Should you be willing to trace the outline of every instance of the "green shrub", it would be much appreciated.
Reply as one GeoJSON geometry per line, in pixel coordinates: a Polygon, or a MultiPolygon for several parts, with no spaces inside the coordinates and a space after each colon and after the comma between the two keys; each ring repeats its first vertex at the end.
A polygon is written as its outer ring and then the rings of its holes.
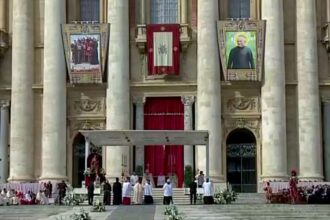
{"type": "Polygon", "coordinates": [[[185,166],[184,177],[184,183],[185,187],[189,187],[191,183],[193,180],[193,171],[191,166],[190,165],[186,165],[188,166],[185,166]]]}

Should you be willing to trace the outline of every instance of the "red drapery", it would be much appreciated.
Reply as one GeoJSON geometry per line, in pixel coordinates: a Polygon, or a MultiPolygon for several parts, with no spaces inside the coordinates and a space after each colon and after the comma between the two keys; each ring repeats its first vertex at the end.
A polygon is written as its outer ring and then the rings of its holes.
{"type": "Polygon", "coordinates": [[[179,75],[180,63],[180,25],[178,24],[149,24],[151,25],[147,25],[147,44],[148,56],[147,54],[148,62],[148,74],[151,75],[164,74],[175,75],[179,75]],[[168,32],[172,33],[172,48],[170,48],[172,51],[172,66],[159,66],[155,65],[154,57],[154,53],[158,52],[154,50],[154,33],[156,33],[157,32],[168,32]]]}
{"type": "MultiPolygon", "coordinates": [[[[144,126],[145,130],[184,130],[184,107],[181,101],[181,97],[162,97],[160,98],[147,98],[144,110],[144,126]]],[[[145,146],[145,167],[149,169],[149,172],[156,176],[162,175],[167,176],[172,173],[176,174],[178,178],[178,187],[182,186],[184,171],[183,166],[183,145],[179,146],[145,146]]]]}

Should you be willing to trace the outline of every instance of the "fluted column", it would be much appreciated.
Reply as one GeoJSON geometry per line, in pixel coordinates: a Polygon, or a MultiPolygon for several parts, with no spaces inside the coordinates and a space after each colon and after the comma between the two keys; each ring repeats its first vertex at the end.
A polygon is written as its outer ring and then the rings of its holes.
{"type": "Polygon", "coordinates": [[[8,152],[9,132],[9,101],[1,101],[0,103],[1,107],[0,120],[0,183],[4,183],[7,182],[8,174],[8,152]]]}
{"type": "MultiPolygon", "coordinates": [[[[183,96],[182,99],[182,101],[184,105],[184,130],[189,131],[193,130],[193,117],[192,106],[195,100],[194,96],[183,96]]],[[[193,146],[191,145],[185,145],[184,148],[184,166],[190,165],[193,169],[193,146]]]]}
{"type": "Polygon", "coordinates": [[[32,85],[33,85],[34,71],[34,16],[33,11],[34,5],[34,1],[30,0],[23,1],[19,0],[13,0],[13,19],[12,54],[12,84],[11,111],[10,154],[10,174],[9,181],[14,182],[24,182],[34,180],[34,143],[33,139],[34,133],[34,116],[33,107],[34,103],[32,85]]]}
{"type": "Polygon", "coordinates": [[[42,136],[42,167],[40,180],[58,180],[67,179],[66,168],[66,69],[62,42],[61,29],[61,24],[65,24],[66,13],[65,0],[45,0],[44,37],[44,78],[43,101],[43,113],[42,136]]]}
{"type": "Polygon", "coordinates": [[[262,122],[262,177],[264,180],[271,179],[276,179],[281,180],[287,178],[287,160],[286,137],[286,122],[285,99],[285,72],[284,49],[284,35],[283,12],[283,0],[262,0],[262,19],[267,20],[264,66],[264,83],[261,90],[262,122]]]}
{"type": "Polygon", "coordinates": [[[318,71],[317,38],[316,10],[315,1],[313,0],[298,0],[296,6],[296,19],[297,23],[296,27],[297,33],[297,46],[296,44],[297,52],[298,94],[298,105],[299,157],[299,170],[298,172],[301,179],[312,180],[323,180],[322,165],[321,129],[320,120],[320,105],[318,71]]]}
{"type": "MultiPolygon", "coordinates": [[[[210,176],[213,182],[217,182],[223,180],[222,171],[221,127],[221,105],[220,78],[219,59],[216,29],[216,22],[219,18],[218,13],[218,0],[200,0],[198,3],[198,26],[197,59],[198,64],[197,75],[197,109],[198,113],[197,130],[209,130],[210,166],[210,176]]],[[[206,158],[205,147],[197,146],[197,169],[205,171],[206,158]]]]}
{"type": "MultiPolygon", "coordinates": [[[[133,97],[133,103],[134,103],[136,108],[134,109],[136,110],[135,119],[136,130],[144,130],[144,111],[145,97],[133,97]]],[[[135,169],[137,166],[141,166],[144,167],[144,146],[142,145],[137,145],[136,147],[135,169]]]]}
{"type": "MultiPolygon", "coordinates": [[[[110,38],[109,38],[108,73],[108,86],[106,94],[107,110],[107,118],[106,127],[110,130],[130,129],[130,105],[129,82],[129,15],[128,17],[129,9],[129,5],[127,0],[108,0],[108,20],[111,25],[110,38]]],[[[106,148],[106,169],[107,177],[112,179],[120,176],[122,171],[128,172],[129,164],[123,162],[121,158],[129,158],[129,147],[110,146],[106,148]],[[125,164],[122,168],[121,164],[125,164]]],[[[127,160],[128,163],[131,160],[127,160]]]]}

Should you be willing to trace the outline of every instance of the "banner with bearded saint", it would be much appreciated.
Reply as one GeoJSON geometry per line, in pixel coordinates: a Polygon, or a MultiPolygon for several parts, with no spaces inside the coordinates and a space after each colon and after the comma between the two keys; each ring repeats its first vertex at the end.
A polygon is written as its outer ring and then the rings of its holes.
{"type": "Polygon", "coordinates": [[[180,24],[152,24],[147,26],[147,46],[148,70],[148,75],[179,75],[180,53],[180,24]]]}

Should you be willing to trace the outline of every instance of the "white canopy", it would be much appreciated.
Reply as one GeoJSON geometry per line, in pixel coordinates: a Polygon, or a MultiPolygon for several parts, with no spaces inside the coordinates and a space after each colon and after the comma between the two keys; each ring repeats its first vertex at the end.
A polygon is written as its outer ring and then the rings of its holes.
{"type": "Polygon", "coordinates": [[[208,131],[194,131],[172,130],[80,130],[80,133],[85,136],[86,142],[90,142],[97,146],[122,146],[145,145],[204,145],[206,149],[206,175],[209,176],[209,136],[208,131]]]}

